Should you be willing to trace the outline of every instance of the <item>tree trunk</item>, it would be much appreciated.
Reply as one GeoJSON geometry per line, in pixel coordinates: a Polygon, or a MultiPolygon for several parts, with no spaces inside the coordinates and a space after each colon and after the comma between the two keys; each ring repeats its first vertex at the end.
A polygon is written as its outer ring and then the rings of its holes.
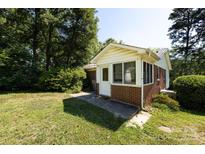
{"type": "Polygon", "coordinates": [[[35,13],[34,18],[33,33],[33,47],[32,45],[33,49],[33,64],[35,67],[38,61],[38,57],[37,50],[38,46],[38,42],[37,38],[38,40],[39,26],[39,21],[38,23],[40,14],[40,10],[41,9],[37,8],[33,11],[35,12],[34,15],[35,13]]]}
{"type": "Polygon", "coordinates": [[[190,13],[188,10],[187,19],[187,26],[186,37],[186,41],[185,54],[185,61],[187,61],[187,57],[189,52],[189,46],[190,36],[189,38],[190,32],[190,13]]]}
{"type": "Polygon", "coordinates": [[[52,30],[52,26],[53,28],[52,24],[49,24],[48,37],[48,41],[46,47],[46,70],[48,71],[51,64],[50,57],[51,59],[51,52],[50,54],[51,44],[52,30]]]}

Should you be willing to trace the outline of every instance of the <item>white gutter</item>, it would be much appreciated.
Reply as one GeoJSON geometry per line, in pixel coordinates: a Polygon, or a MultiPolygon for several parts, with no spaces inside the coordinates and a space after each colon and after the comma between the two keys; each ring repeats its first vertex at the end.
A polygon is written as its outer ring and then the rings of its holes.
{"type": "Polygon", "coordinates": [[[141,109],[144,110],[144,83],[143,70],[143,60],[141,57],[141,109]]]}

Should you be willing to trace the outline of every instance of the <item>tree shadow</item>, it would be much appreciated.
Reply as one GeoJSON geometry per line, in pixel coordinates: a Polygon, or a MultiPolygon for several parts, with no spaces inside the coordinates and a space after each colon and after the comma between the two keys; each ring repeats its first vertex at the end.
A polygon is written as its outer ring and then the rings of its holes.
{"type": "Polygon", "coordinates": [[[66,113],[68,113],[82,118],[87,120],[88,121],[101,126],[109,129],[113,131],[115,131],[127,120],[125,119],[119,118],[113,117],[115,116],[111,113],[107,111],[89,103],[88,103],[85,101],[74,98],[63,99],[64,111],[66,113]]]}
{"type": "Polygon", "coordinates": [[[205,112],[202,110],[194,110],[182,108],[180,109],[183,113],[184,112],[197,115],[201,116],[205,116],[205,112]]]}

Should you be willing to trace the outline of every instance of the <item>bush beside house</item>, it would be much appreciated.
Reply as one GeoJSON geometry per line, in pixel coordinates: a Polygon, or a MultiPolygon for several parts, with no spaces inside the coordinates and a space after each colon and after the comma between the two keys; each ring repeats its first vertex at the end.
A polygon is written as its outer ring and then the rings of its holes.
{"type": "Polygon", "coordinates": [[[174,80],[173,84],[176,91],[176,95],[177,99],[182,107],[189,109],[201,110],[205,110],[205,76],[201,75],[188,75],[186,76],[181,76],[174,80]]]}
{"type": "Polygon", "coordinates": [[[160,93],[162,94],[157,95],[153,97],[153,104],[154,106],[162,109],[164,108],[168,108],[174,111],[178,111],[179,109],[179,102],[169,97],[168,95],[164,94],[160,93]]]}
{"type": "Polygon", "coordinates": [[[76,92],[80,92],[82,88],[83,84],[83,79],[87,78],[86,77],[86,74],[84,70],[81,68],[69,69],[71,68],[64,69],[54,68],[56,69],[52,69],[43,73],[40,78],[38,83],[41,89],[43,89],[47,91],[62,91],[76,92]]]}

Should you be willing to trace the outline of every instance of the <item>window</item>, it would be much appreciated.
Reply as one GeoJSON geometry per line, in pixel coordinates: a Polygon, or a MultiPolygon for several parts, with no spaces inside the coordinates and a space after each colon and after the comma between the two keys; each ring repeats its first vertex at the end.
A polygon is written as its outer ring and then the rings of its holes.
{"type": "Polygon", "coordinates": [[[136,75],[135,66],[135,62],[126,62],[128,63],[124,63],[124,83],[127,84],[135,84],[136,82],[136,75]]]}
{"type": "Polygon", "coordinates": [[[152,76],[153,72],[152,74],[153,69],[152,68],[152,64],[151,64],[144,62],[143,65],[143,70],[144,80],[144,84],[152,83],[153,81],[153,74],[152,76]]]}
{"type": "Polygon", "coordinates": [[[157,79],[160,79],[160,69],[157,65],[157,79]]]}
{"type": "Polygon", "coordinates": [[[113,82],[116,83],[122,83],[122,63],[118,63],[120,64],[114,64],[113,67],[113,82]]]}
{"type": "Polygon", "coordinates": [[[103,81],[108,81],[108,68],[103,68],[103,81]]]}
{"type": "Polygon", "coordinates": [[[136,82],[136,64],[134,60],[133,62],[129,62],[123,63],[113,64],[113,83],[128,84],[135,84],[136,82]],[[123,71],[124,69],[124,73],[123,71]]]}

